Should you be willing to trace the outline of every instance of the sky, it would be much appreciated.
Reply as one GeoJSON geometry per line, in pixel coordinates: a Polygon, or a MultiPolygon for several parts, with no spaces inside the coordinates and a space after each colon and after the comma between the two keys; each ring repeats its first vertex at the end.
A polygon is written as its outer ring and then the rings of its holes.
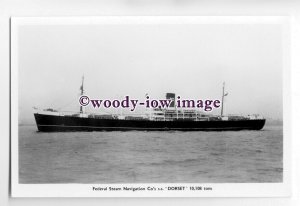
{"type": "MultiPolygon", "coordinates": [[[[222,94],[222,84],[226,81],[226,91],[230,94],[226,96],[224,109],[226,114],[261,114],[267,118],[282,119],[282,83],[283,53],[282,26],[273,24],[121,24],[87,25],[20,25],[18,36],[19,109],[20,123],[34,123],[32,107],[60,109],[64,111],[79,111],[78,99],[82,75],[85,79],[85,94],[96,98],[121,99],[126,95],[139,99],[144,99],[146,93],[152,98],[164,98],[166,92],[173,92],[182,97],[193,99],[220,99],[222,94]]],[[[90,109],[89,112],[100,112],[96,109],[90,109]]],[[[214,113],[221,113],[218,108],[214,113]]]]}

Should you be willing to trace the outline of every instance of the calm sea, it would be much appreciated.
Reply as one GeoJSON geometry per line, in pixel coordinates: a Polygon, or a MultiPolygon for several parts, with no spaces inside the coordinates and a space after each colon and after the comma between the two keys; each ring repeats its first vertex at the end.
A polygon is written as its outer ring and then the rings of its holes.
{"type": "Polygon", "coordinates": [[[37,128],[33,126],[20,126],[19,149],[19,183],[180,183],[237,183],[260,182],[282,182],[283,170],[283,137],[282,126],[267,126],[261,131],[198,132],[148,132],[140,131],[118,132],[90,132],[44,133],[36,132],[37,128]]]}

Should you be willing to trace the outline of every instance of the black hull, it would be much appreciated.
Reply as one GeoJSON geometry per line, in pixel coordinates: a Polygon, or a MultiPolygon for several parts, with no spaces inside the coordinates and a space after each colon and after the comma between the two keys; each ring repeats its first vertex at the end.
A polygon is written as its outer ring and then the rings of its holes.
{"type": "Polygon", "coordinates": [[[130,120],[108,119],[82,118],[78,117],[66,116],[57,116],[41,114],[34,114],[37,126],[39,131],[44,132],[54,132],[77,131],[117,131],[134,130],[157,131],[168,130],[191,131],[226,131],[249,130],[260,130],[264,127],[265,119],[255,120],[240,120],[218,121],[187,121],[189,120],[181,121],[161,121],[139,120],[130,120]]]}

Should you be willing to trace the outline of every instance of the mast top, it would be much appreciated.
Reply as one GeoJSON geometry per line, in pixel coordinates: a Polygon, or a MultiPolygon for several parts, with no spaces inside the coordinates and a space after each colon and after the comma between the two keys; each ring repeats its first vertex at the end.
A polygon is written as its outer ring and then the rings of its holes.
{"type": "Polygon", "coordinates": [[[84,86],[83,88],[84,82],[84,74],[82,77],[82,84],[80,88],[81,92],[81,95],[85,94],[84,93],[84,86]]]}

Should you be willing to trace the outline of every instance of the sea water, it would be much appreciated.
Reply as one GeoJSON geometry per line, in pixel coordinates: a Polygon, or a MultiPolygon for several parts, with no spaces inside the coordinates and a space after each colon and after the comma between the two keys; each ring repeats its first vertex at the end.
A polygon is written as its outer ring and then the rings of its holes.
{"type": "Polygon", "coordinates": [[[38,132],[36,126],[19,126],[19,183],[26,183],[116,183],[245,183],[282,182],[283,174],[283,135],[282,126],[265,126],[263,130],[257,131],[238,131],[204,132],[195,131],[191,132],[172,131],[146,132],[148,131],[76,132],[46,133],[38,132]]]}

